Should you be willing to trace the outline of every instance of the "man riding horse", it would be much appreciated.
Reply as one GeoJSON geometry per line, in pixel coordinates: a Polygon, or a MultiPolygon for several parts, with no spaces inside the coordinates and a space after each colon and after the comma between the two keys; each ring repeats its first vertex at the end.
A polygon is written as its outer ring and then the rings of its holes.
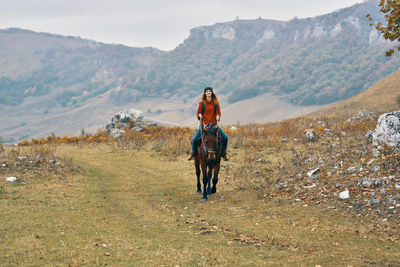
{"type": "MultiPolygon", "coordinates": [[[[221,113],[219,103],[217,98],[214,92],[212,87],[206,87],[202,96],[202,98],[199,104],[196,117],[201,121],[201,125],[197,131],[192,141],[192,151],[190,155],[189,155],[187,159],[190,160],[196,155],[199,144],[199,140],[201,136],[201,131],[205,125],[212,124],[217,125],[217,122],[220,121],[221,113]]],[[[221,142],[222,149],[221,153],[221,157],[225,160],[229,160],[229,156],[226,152],[228,142],[228,138],[226,134],[222,130],[219,126],[218,128],[219,133],[222,139],[221,142]]]]}

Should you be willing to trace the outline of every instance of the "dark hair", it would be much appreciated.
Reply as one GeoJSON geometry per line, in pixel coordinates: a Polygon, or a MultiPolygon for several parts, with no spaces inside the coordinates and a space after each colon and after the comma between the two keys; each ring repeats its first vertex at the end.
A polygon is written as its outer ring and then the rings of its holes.
{"type": "Polygon", "coordinates": [[[213,94],[213,88],[211,87],[207,87],[205,88],[204,89],[204,93],[206,93],[206,91],[210,90],[213,94]]]}
{"type": "MultiPolygon", "coordinates": [[[[212,99],[214,104],[219,105],[219,101],[218,101],[217,97],[214,92],[213,92],[211,87],[205,87],[207,88],[211,88],[212,95],[212,99]]],[[[199,101],[205,103],[206,99],[206,94],[205,92],[210,89],[206,89],[208,90],[205,90],[201,98],[201,101],[199,101]]]]}

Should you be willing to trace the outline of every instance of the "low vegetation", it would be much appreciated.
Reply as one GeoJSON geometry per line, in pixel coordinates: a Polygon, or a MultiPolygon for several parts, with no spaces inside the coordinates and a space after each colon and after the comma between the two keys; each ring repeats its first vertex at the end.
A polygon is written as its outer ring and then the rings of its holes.
{"type": "Polygon", "coordinates": [[[351,120],[335,117],[323,117],[315,119],[301,118],[266,124],[235,125],[223,128],[230,138],[229,147],[231,161],[223,162],[216,194],[205,204],[200,201],[200,195],[196,194],[194,165],[184,159],[190,148],[190,138],[195,130],[189,128],[152,126],[140,131],[127,130],[118,140],[101,131],[95,134],[76,137],[52,137],[22,142],[19,147],[6,147],[1,160],[8,166],[1,169],[1,176],[18,175],[21,182],[13,184],[0,180],[0,209],[5,215],[0,221],[0,237],[7,242],[0,243],[0,263],[12,265],[53,265],[57,263],[74,266],[93,265],[178,265],[182,266],[215,265],[269,265],[286,264],[359,266],[364,265],[398,265],[399,237],[399,182],[400,156],[398,151],[384,146],[374,148],[366,134],[376,126],[376,120],[351,120]],[[46,167],[35,177],[31,168],[37,157],[46,167]],[[304,136],[304,130],[313,128],[319,137],[311,141],[304,136]],[[349,190],[350,199],[340,199],[339,193],[349,190]]]}
{"type": "Polygon", "coordinates": [[[0,136],[0,153],[4,151],[4,145],[3,138],[4,137],[0,136]]]}

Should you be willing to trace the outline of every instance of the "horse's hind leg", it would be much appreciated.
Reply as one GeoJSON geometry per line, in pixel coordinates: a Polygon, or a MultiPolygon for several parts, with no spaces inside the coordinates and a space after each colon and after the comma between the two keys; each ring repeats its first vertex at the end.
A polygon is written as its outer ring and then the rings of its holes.
{"type": "Polygon", "coordinates": [[[202,193],[200,181],[200,173],[201,175],[199,160],[197,156],[195,159],[196,177],[197,175],[197,193],[202,193]]]}
{"type": "Polygon", "coordinates": [[[218,182],[218,177],[220,166],[220,162],[217,162],[217,164],[215,164],[214,171],[214,176],[212,180],[213,185],[211,189],[211,194],[215,194],[217,190],[216,191],[216,186],[218,182]]]}

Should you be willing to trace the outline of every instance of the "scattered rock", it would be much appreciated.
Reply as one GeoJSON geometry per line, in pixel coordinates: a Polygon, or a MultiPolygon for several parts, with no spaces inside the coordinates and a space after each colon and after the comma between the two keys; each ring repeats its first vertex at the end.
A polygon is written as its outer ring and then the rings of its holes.
{"type": "Polygon", "coordinates": [[[374,185],[376,187],[381,187],[387,185],[388,183],[387,179],[383,178],[382,179],[378,178],[376,180],[375,178],[374,185]]]}
{"type": "Polygon", "coordinates": [[[373,199],[368,200],[368,205],[375,205],[379,204],[379,200],[375,198],[371,198],[373,199]]]}
{"type": "Polygon", "coordinates": [[[372,151],[373,155],[373,157],[376,157],[374,158],[379,157],[380,153],[381,152],[377,149],[375,147],[372,151]]]}
{"type": "Polygon", "coordinates": [[[317,186],[314,182],[313,184],[308,186],[304,186],[305,189],[311,189],[316,187],[317,186]]]}
{"type": "Polygon", "coordinates": [[[306,164],[314,160],[314,158],[310,157],[304,160],[305,165],[306,164]]]}
{"type": "Polygon", "coordinates": [[[8,182],[14,182],[18,180],[16,177],[10,176],[12,177],[7,177],[6,180],[8,182]]]}
{"type": "Polygon", "coordinates": [[[343,166],[343,161],[341,161],[339,162],[334,164],[334,168],[339,169],[337,168],[342,168],[343,166]]]}
{"type": "Polygon", "coordinates": [[[325,129],[323,133],[325,135],[331,135],[335,132],[331,129],[325,129]]]}
{"type": "Polygon", "coordinates": [[[371,169],[370,174],[373,174],[377,172],[380,168],[379,166],[375,166],[371,169]]]}
{"type": "Polygon", "coordinates": [[[364,109],[362,110],[361,110],[355,115],[348,119],[347,118],[347,122],[354,122],[366,120],[373,120],[377,117],[376,116],[374,113],[364,109]]]}
{"type": "Polygon", "coordinates": [[[290,140],[288,138],[284,138],[280,140],[282,141],[280,142],[286,143],[290,140]]]}
{"type": "Polygon", "coordinates": [[[347,135],[347,134],[345,131],[341,131],[341,136],[346,137],[347,135]]]}
{"type": "Polygon", "coordinates": [[[378,120],[378,123],[373,133],[373,144],[376,145],[381,144],[385,144],[391,146],[396,146],[400,144],[400,111],[395,111],[387,113],[381,115],[378,120]]]}
{"type": "Polygon", "coordinates": [[[348,174],[349,173],[350,174],[356,172],[357,171],[356,167],[352,166],[350,167],[346,170],[348,174]]]}
{"type": "Polygon", "coordinates": [[[345,200],[345,199],[349,199],[350,198],[350,194],[349,190],[346,190],[339,193],[339,198],[345,200]]]}
{"type": "Polygon", "coordinates": [[[317,168],[313,170],[310,170],[307,174],[310,180],[314,175],[315,175],[320,172],[320,168],[317,168]]]}
{"type": "Polygon", "coordinates": [[[400,188],[400,183],[396,183],[395,186],[396,190],[398,190],[399,192],[400,188]]]}
{"type": "Polygon", "coordinates": [[[304,132],[305,138],[309,141],[316,141],[319,137],[319,136],[315,130],[313,129],[306,129],[304,132]]]}
{"type": "Polygon", "coordinates": [[[372,180],[369,178],[363,178],[359,180],[357,184],[357,187],[370,187],[372,184],[372,180]]]}

